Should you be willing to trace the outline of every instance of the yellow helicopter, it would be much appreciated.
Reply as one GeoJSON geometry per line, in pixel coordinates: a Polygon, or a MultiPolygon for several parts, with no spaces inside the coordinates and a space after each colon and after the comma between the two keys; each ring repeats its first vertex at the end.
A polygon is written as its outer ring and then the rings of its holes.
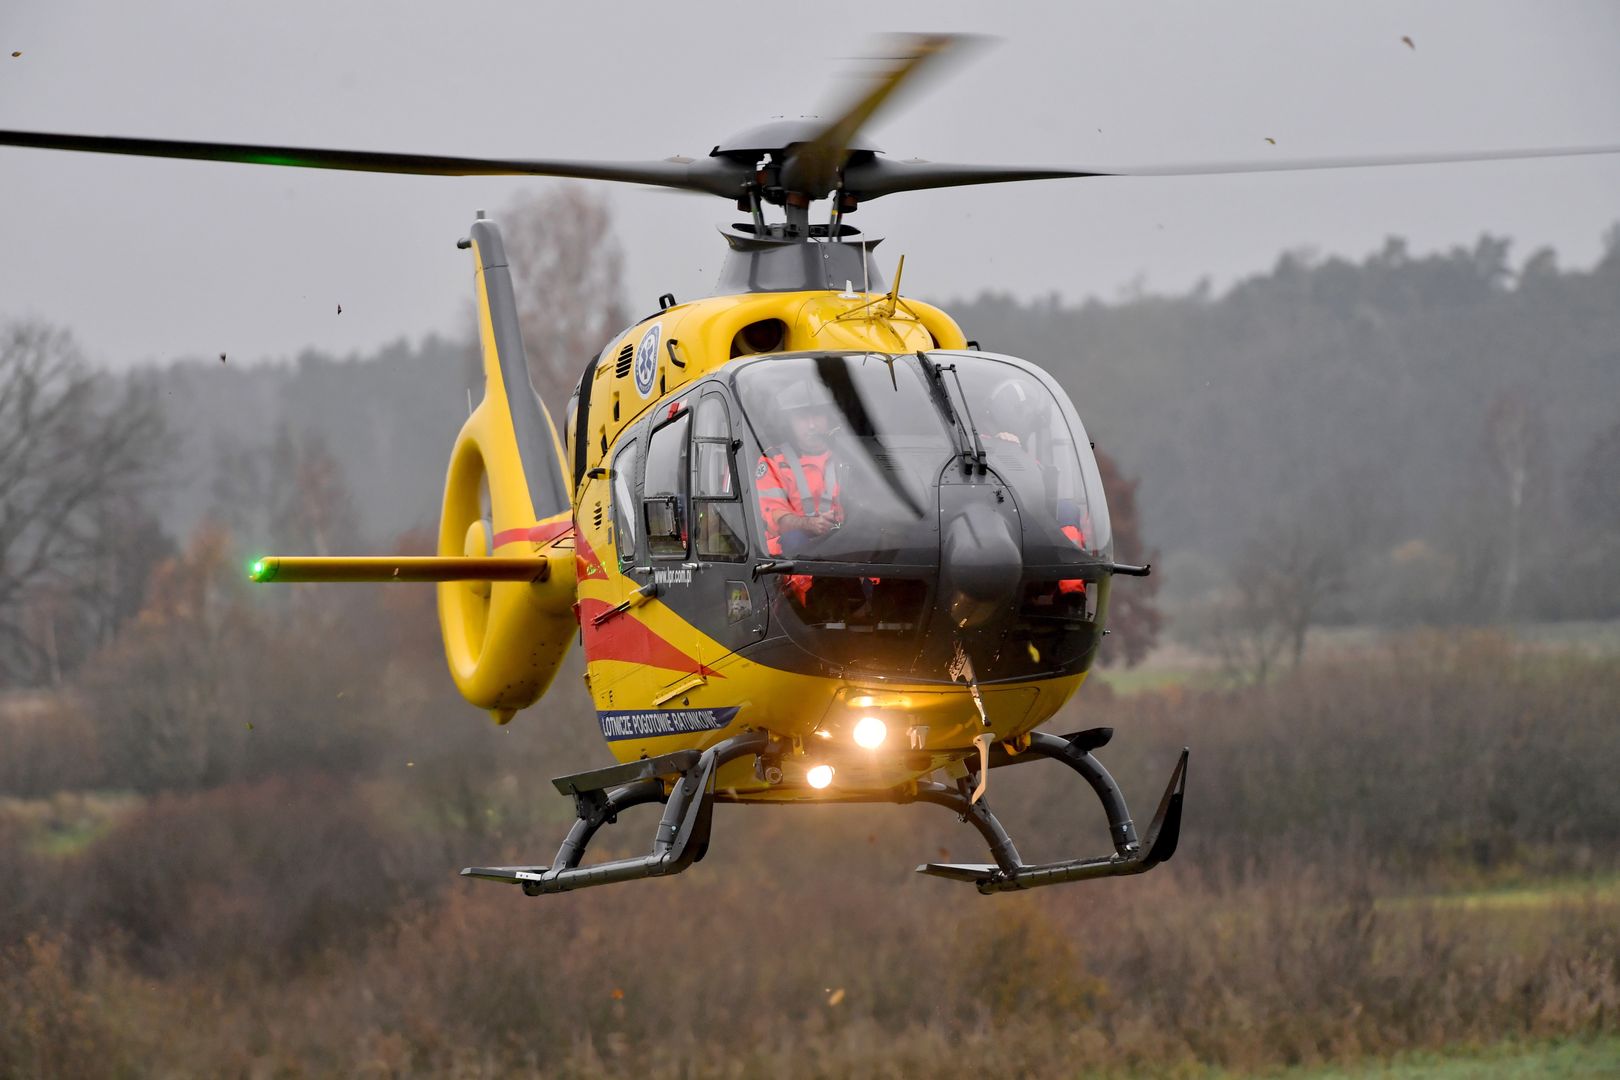
{"type": "Polygon", "coordinates": [[[665,294],[658,311],[626,329],[585,366],[559,429],[531,386],[501,231],[481,213],[459,246],[471,252],[485,388],[451,451],[435,557],[261,558],[250,572],[256,582],[435,582],[446,659],[461,695],[503,724],[542,696],[575,638],[582,643],[599,726],[617,765],[554,780],[578,815],[551,864],[465,868],[463,875],[516,884],[531,896],[683,871],[705,855],[716,802],[924,802],[952,810],[984,837],[992,862],[917,867],[990,893],[1143,872],[1172,857],[1177,847],[1189,754],[1183,749],[1150,824],[1139,834],[1118,785],[1093,755],[1113,734],[1104,727],[1061,736],[1038,730],[1080,688],[1103,640],[1112,578],[1150,570],[1115,562],[1106,502],[1090,441],[1069,399],[1050,376],[1029,361],[980,350],[943,310],[900,294],[903,260],[885,287],[866,237],[844,219],[871,198],[918,189],[1051,178],[1310,168],[1614,152],[1615,147],[1228,166],[1095,171],[892,161],[858,134],[900,84],[948,51],[949,36],[909,38],[899,57],[832,120],[780,120],[717,144],[707,158],[632,163],[483,159],[0,131],[0,145],[431,175],[526,174],[631,182],[708,193],[733,202],[748,218],[723,232],[729,251],[715,296],[683,303],[665,294]],[[1102,802],[1113,853],[1044,864],[1025,864],[985,796],[995,769],[1044,758],[1075,770],[1102,802]],[[594,864],[583,862],[591,838],[624,810],[647,802],[664,804],[648,855],[594,864]]]}

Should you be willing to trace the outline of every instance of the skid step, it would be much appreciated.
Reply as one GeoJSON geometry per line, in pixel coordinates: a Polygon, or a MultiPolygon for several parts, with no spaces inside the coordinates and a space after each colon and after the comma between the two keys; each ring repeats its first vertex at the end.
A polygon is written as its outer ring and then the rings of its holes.
{"type": "Polygon", "coordinates": [[[639,781],[688,772],[698,761],[701,755],[698,750],[683,750],[618,765],[559,777],[552,781],[559,793],[568,796],[603,790],[639,781]]]}
{"type": "Polygon", "coordinates": [[[541,866],[472,867],[463,868],[461,876],[512,884],[522,884],[526,882],[542,880],[549,867],[541,866]]]}

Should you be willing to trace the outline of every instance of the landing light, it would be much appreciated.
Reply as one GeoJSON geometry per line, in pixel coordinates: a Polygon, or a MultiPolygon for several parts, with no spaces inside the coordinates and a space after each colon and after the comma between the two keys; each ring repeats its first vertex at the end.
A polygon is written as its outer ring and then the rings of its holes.
{"type": "Polygon", "coordinates": [[[832,782],[834,775],[834,769],[831,765],[822,764],[810,768],[806,774],[806,780],[811,787],[818,790],[827,788],[832,782]]]}
{"type": "Polygon", "coordinates": [[[882,745],[886,738],[887,730],[885,723],[877,716],[869,714],[860,719],[856,724],[853,731],[854,741],[860,746],[866,749],[875,749],[882,745]]]}

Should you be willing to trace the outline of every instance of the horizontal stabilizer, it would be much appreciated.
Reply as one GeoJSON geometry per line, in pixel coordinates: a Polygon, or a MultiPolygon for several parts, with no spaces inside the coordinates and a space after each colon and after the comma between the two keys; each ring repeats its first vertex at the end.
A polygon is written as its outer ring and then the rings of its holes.
{"type": "Polygon", "coordinates": [[[302,583],[311,582],[415,582],[500,581],[537,582],[546,580],[549,575],[549,562],[543,557],[426,556],[334,557],[280,557],[268,556],[255,561],[248,574],[254,582],[302,583]]]}

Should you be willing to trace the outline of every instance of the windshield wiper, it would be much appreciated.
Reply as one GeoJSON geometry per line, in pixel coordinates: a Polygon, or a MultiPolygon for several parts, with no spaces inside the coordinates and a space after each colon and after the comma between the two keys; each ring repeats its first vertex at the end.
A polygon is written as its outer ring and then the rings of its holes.
{"type": "Polygon", "coordinates": [[[980,473],[987,472],[986,453],[970,414],[964,419],[952,405],[950,395],[942,373],[947,370],[953,373],[961,397],[963,413],[968,410],[966,397],[954,364],[947,367],[933,361],[920,349],[916,355],[930,383],[933,398],[951,427],[964,472],[971,472],[976,463],[980,473]]]}

